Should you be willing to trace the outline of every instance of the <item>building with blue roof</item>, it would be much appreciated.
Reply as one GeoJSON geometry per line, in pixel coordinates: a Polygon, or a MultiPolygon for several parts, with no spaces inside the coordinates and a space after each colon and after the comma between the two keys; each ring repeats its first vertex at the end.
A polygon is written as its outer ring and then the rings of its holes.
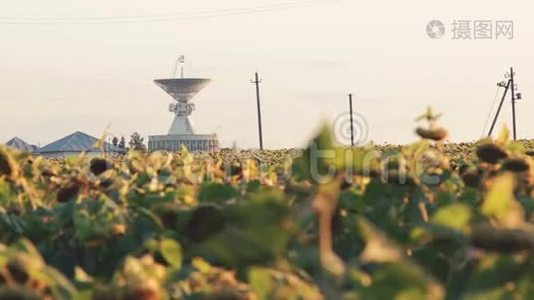
{"type": "Polygon", "coordinates": [[[116,155],[123,154],[126,150],[112,145],[112,144],[105,142],[99,147],[98,146],[100,140],[85,133],[78,131],[51,143],[39,149],[39,154],[48,157],[64,157],[78,155],[84,152],[89,156],[116,155]]]}

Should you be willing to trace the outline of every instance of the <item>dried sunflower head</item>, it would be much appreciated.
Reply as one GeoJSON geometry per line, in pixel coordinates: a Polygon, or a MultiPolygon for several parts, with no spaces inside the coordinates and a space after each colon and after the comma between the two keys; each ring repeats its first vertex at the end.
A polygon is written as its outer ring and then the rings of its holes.
{"type": "Polygon", "coordinates": [[[447,138],[448,134],[446,130],[445,129],[441,127],[429,129],[421,127],[416,127],[416,132],[421,138],[436,141],[441,141],[447,138]]]}
{"type": "Polygon", "coordinates": [[[507,158],[508,156],[507,152],[501,147],[497,145],[492,143],[487,143],[489,144],[484,144],[477,147],[476,152],[477,155],[481,161],[486,162],[492,164],[494,164],[498,162],[503,159],[507,158]]]}

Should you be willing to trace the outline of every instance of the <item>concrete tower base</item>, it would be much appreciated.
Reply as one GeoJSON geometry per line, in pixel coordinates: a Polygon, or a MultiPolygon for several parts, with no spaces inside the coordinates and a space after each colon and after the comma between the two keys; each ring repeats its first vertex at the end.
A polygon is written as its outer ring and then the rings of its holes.
{"type": "Polygon", "coordinates": [[[214,152],[219,150],[219,142],[216,134],[194,134],[190,135],[165,135],[149,136],[148,147],[149,151],[159,151],[176,152],[181,150],[183,144],[190,152],[214,152]]]}

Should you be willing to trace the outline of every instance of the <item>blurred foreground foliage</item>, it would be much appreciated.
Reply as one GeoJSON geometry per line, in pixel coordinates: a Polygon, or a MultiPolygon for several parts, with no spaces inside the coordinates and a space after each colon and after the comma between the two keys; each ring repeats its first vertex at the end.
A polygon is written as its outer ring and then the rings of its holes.
{"type": "Polygon", "coordinates": [[[473,144],[446,144],[447,131],[437,125],[438,116],[429,111],[417,120],[425,124],[415,130],[421,138],[417,143],[401,147],[391,146],[348,148],[335,145],[332,132],[324,126],[305,150],[190,153],[185,149],[175,154],[131,152],[120,158],[69,157],[63,160],[50,160],[0,147],[0,299],[486,299],[534,299],[534,177],[528,142],[516,143],[510,141],[506,129],[497,140],[485,139],[473,144]]]}

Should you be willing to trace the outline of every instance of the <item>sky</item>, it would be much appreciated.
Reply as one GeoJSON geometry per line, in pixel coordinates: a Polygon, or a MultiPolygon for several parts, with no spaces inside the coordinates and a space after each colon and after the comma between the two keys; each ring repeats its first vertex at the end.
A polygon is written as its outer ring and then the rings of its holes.
{"type": "MultiPolygon", "coordinates": [[[[258,148],[255,89],[251,81],[255,71],[260,73],[265,148],[303,147],[324,121],[334,125],[340,142],[346,143],[348,101],[347,94],[353,93],[354,109],[358,114],[356,140],[362,142],[403,144],[415,141],[415,118],[429,106],[443,114],[441,122],[450,132],[450,141],[471,141],[480,139],[496,94],[496,83],[502,81],[507,70],[514,66],[519,91],[524,99],[517,102],[518,138],[533,138],[534,92],[534,21],[531,16],[534,4],[526,0],[507,2],[488,0],[458,1],[422,1],[348,0],[316,1],[294,0],[243,0],[207,1],[160,0],[152,1],[130,0],[21,0],[0,2],[0,143],[17,135],[30,143],[44,145],[80,129],[97,137],[103,134],[128,136],[136,130],[144,136],[166,134],[174,118],[167,107],[174,100],[153,83],[154,79],[170,77],[178,55],[186,55],[185,77],[209,77],[214,81],[193,100],[197,107],[191,118],[198,133],[217,133],[223,146],[258,148]],[[491,39],[453,39],[454,20],[485,20],[496,26],[497,21],[513,21],[514,39],[496,38],[494,31],[491,39]],[[445,35],[438,40],[427,36],[426,27],[430,20],[441,20],[445,27],[445,35]]],[[[511,105],[509,99],[504,104],[497,128],[511,123],[511,105]]]]}

